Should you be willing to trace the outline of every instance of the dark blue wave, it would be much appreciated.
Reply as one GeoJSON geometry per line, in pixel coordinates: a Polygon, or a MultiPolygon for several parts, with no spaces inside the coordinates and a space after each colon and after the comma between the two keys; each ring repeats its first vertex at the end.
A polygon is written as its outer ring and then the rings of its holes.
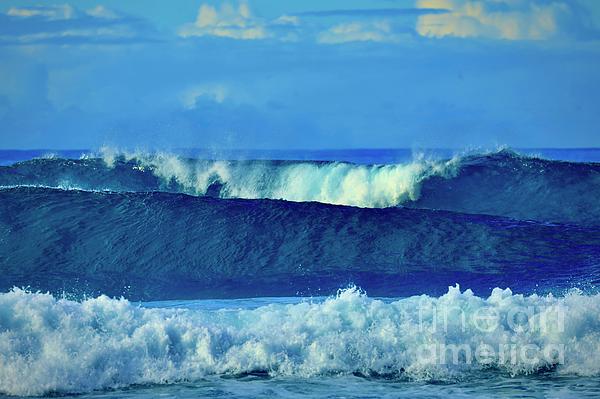
{"type": "Polygon", "coordinates": [[[59,293],[124,295],[132,299],[150,299],[328,294],[351,282],[365,289],[373,296],[400,296],[425,293],[438,295],[447,291],[447,286],[459,282],[483,295],[496,286],[509,286],[518,292],[553,291],[574,287],[593,288],[600,276],[600,228],[520,221],[499,217],[407,208],[370,209],[322,204],[267,200],[221,199],[170,193],[117,193],[20,187],[0,190],[0,291],[19,285],[59,293]]]}
{"type": "Polygon", "coordinates": [[[318,202],[374,208],[401,206],[503,216],[523,220],[531,220],[592,226],[600,224],[600,164],[553,161],[522,156],[508,150],[490,154],[469,156],[446,161],[418,160],[408,164],[386,165],[361,165],[331,162],[265,161],[204,161],[168,156],[140,156],[127,158],[123,156],[109,159],[36,159],[0,168],[0,186],[32,185],[120,192],[143,192],[158,191],[227,198],[280,199],[302,202],[318,202]]]}
{"type": "Polygon", "coordinates": [[[449,179],[439,176],[431,176],[422,186],[420,198],[406,205],[414,207],[450,210],[460,212],[500,215],[523,220],[532,220],[582,224],[587,225],[600,225],[600,175],[600,163],[578,163],[526,157],[507,151],[502,151],[494,154],[467,157],[462,161],[457,176],[449,179]]]}

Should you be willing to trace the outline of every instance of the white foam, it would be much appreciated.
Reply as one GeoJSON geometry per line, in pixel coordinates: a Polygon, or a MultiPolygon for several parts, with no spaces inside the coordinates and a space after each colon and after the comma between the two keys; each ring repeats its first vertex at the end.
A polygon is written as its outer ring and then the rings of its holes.
{"type": "Polygon", "coordinates": [[[67,181],[64,181],[57,185],[30,184],[22,184],[4,185],[0,185],[0,190],[11,190],[21,188],[39,188],[55,190],[66,191],[79,191],[99,193],[111,193],[115,191],[107,188],[103,189],[90,189],[79,186],[71,183],[67,181]]]}
{"type": "Polygon", "coordinates": [[[225,186],[220,195],[226,198],[267,199],[281,199],[300,202],[314,201],[324,203],[372,208],[396,206],[410,200],[419,199],[421,183],[431,176],[453,177],[457,175],[460,164],[460,157],[445,161],[436,161],[417,156],[411,163],[388,165],[360,165],[336,162],[330,163],[300,162],[275,165],[267,162],[191,161],[172,154],[160,153],[121,153],[117,156],[114,150],[102,149],[101,154],[107,165],[113,167],[118,156],[126,160],[136,160],[145,169],[150,171],[167,183],[174,181],[181,186],[183,192],[194,195],[205,195],[212,184],[217,182],[225,186]]]}
{"type": "Polygon", "coordinates": [[[241,373],[262,370],[274,375],[291,375],[304,378],[333,373],[400,374],[412,379],[455,380],[489,367],[513,374],[532,373],[549,366],[556,366],[556,372],[598,376],[600,369],[600,296],[587,296],[574,292],[563,297],[514,295],[508,290],[495,289],[489,298],[481,298],[455,287],[439,298],[425,296],[413,297],[389,303],[369,298],[355,289],[349,289],[320,303],[307,302],[291,305],[270,305],[251,310],[146,309],[124,300],[110,299],[104,296],[79,302],[59,299],[47,294],[31,294],[18,289],[0,295],[0,392],[16,395],[39,395],[52,392],[80,392],[132,384],[163,383],[199,379],[206,375],[241,373]],[[493,348],[507,343],[521,348],[529,344],[540,352],[554,345],[565,345],[564,359],[553,361],[542,359],[532,362],[495,356],[483,362],[476,359],[470,364],[465,356],[447,364],[428,361],[419,349],[431,345],[465,345],[471,349],[486,344],[493,348]],[[514,328],[509,321],[514,308],[531,310],[528,328],[514,328]],[[498,314],[498,326],[492,331],[484,331],[476,321],[476,315],[489,315],[491,311],[498,314]],[[548,325],[539,324],[556,308],[566,309],[563,322],[550,316],[548,325]],[[437,318],[444,312],[450,315],[444,324],[437,318]]]}

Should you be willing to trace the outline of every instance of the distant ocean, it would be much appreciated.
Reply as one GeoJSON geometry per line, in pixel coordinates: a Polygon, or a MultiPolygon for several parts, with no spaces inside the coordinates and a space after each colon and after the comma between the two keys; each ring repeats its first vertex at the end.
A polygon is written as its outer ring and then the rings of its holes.
{"type": "Polygon", "coordinates": [[[240,151],[177,150],[170,153],[104,150],[0,151],[0,395],[94,398],[207,397],[355,398],[374,397],[599,397],[600,389],[600,149],[396,150],[240,151]]]}

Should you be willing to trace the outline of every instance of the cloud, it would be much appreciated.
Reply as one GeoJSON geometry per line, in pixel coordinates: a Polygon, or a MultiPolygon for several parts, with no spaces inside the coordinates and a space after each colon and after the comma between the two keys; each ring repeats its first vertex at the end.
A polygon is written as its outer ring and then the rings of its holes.
{"type": "Polygon", "coordinates": [[[11,7],[6,13],[8,16],[25,18],[36,17],[41,17],[48,20],[64,20],[73,18],[75,11],[73,7],[69,5],[63,5],[61,6],[55,6],[45,7],[41,6],[33,7],[11,7]]]}
{"type": "Polygon", "coordinates": [[[409,16],[444,13],[449,11],[445,9],[427,8],[421,7],[423,8],[390,8],[382,9],[384,8],[376,9],[344,9],[328,10],[310,11],[295,13],[296,16],[321,17],[341,17],[345,16],[360,17],[381,17],[404,16],[409,16]]]}
{"type": "Polygon", "coordinates": [[[296,17],[308,18],[313,17],[333,17],[337,19],[336,25],[327,27],[316,35],[317,42],[323,44],[338,44],[354,42],[377,42],[382,43],[399,42],[406,33],[415,34],[411,19],[403,22],[404,26],[398,24],[398,17],[413,17],[423,15],[444,13],[449,10],[433,8],[379,8],[377,9],[340,9],[309,11],[291,14],[296,17]],[[343,17],[350,17],[350,20],[340,21],[343,17]]]}
{"type": "Polygon", "coordinates": [[[101,5],[99,5],[94,8],[87,10],[86,13],[87,14],[93,17],[99,18],[110,19],[116,19],[120,18],[120,15],[116,13],[116,12],[105,7],[101,5]]]}
{"type": "Polygon", "coordinates": [[[319,34],[317,39],[319,43],[330,44],[337,44],[351,42],[391,42],[399,40],[388,21],[378,21],[376,22],[351,22],[338,24],[319,34]]]}
{"type": "Polygon", "coordinates": [[[243,2],[236,7],[228,3],[223,3],[219,9],[210,5],[204,4],[200,6],[196,20],[194,23],[185,24],[179,31],[180,36],[184,37],[203,36],[214,36],[246,40],[264,39],[270,37],[271,33],[267,29],[265,22],[252,16],[251,12],[247,3],[243,2]]]}
{"type": "Polygon", "coordinates": [[[69,5],[58,6],[12,7],[4,14],[0,14],[0,44],[9,45],[34,44],[65,44],[88,43],[117,43],[152,40],[153,31],[143,20],[122,15],[101,5],[86,11],[79,10],[69,5]]]}
{"type": "Polygon", "coordinates": [[[281,25],[285,26],[286,25],[298,26],[300,23],[300,19],[295,15],[282,15],[276,19],[271,23],[274,25],[281,25]]]}
{"type": "Polygon", "coordinates": [[[190,110],[196,108],[198,101],[202,99],[205,100],[210,100],[219,104],[223,103],[229,97],[229,90],[224,85],[216,84],[214,85],[202,85],[190,87],[182,92],[180,96],[180,100],[181,104],[185,109],[190,110]]]}
{"type": "Polygon", "coordinates": [[[195,22],[183,25],[179,30],[179,35],[185,38],[209,36],[241,40],[275,39],[281,41],[298,41],[303,32],[300,26],[300,20],[298,16],[285,14],[271,20],[264,19],[254,16],[246,2],[240,2],[237,7],[229,3],[223,3],[219,8],[206,4],[200,6],[195,22]]]}
{"type": "Polygon", "coordinates": [[[447,13],[423,15],[418,18],[416,30],[419,35],[429,37],[444,37],[449,36],[466,38],[471,37],[480,37],[494,39],[517,40],[541,40],[553,38],[563,33],[562,26],[565,22],[573,18],[572,10],[567,3],[556,1],[496,0],[483,1],[477,0],[419,0],[416,5],[420,8],[441,8],[451,10],[447,13]]]}

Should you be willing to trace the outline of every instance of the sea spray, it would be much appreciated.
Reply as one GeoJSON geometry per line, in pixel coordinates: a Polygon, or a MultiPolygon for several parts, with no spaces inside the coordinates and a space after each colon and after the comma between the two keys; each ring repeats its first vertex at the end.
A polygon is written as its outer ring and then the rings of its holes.
{"type": "Polygon", "coordinates": [[[416,201],[420,195],[420,186],[423,181],[432,176],[451,178],[457,175],[460,162],[459,157],[444,161],[427,159],[423,156],[417,156],[412,162],[392,165],[361,165],[339,162],[286,162],[242,161],[198,161],[167,153],[118,153],[104,148],[100,154],[108,167],[113,167],[118,159],[127,162],[135,161],[144,170],[150,171],[164,182],[175,183],[184,192],[196,195],[206,195],[212,185],[218,185],[223,187],[219,195],[224,198],[269,199],[281,199],[300,202],[312,201],[331,204],[356,206],[370,208],[396,206],[408,201],[416,201]]]}

